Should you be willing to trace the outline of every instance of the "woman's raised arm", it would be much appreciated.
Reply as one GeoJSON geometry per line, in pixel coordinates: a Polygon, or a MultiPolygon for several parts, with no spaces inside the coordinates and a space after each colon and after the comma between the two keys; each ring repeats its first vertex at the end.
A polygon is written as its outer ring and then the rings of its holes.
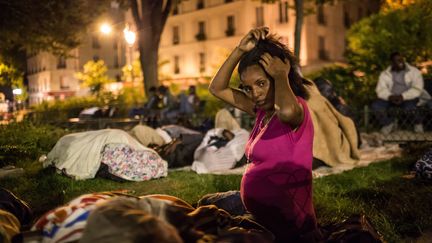
{"type": "Polygon", "coordinates": [[[254,104],[242,91],[230,87],[229,84],[230,79],[234,70],[244,53],[249,51],[254,48],[257,43],[259,39],[265,39],[268,32],[268,28],[264,27],[262,28],[257,28],[250,31],[248,33],[240,42],[239,46],[236,47],[230,55],[225,61],[212,80],[209,86],[210,93],[227,103],[228,103],[241,110],[253,115],[254,113],[254,104]]]}

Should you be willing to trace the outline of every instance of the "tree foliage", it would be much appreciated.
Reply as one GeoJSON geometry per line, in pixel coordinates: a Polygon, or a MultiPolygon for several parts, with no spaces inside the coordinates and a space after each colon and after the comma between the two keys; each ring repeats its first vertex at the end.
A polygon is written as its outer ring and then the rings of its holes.
{"type": "Polygon", "coordinates": [[[86,31],[86,27],[108,6],[109,0],[64,0],[60,1],[54,0],[15,0],[13,1],[0,1],[0,37],[0,50],[6,50],[18,46],[28,51],[39,51],[43,50],[55,53],[62,53],[79,45],[81,40],[82,34],[86,31]]]}
{"type": "Polygon", "coordinates": [[[364,73],[359,72],[352,66],[344,66],[335,65],[326,67],[318,71],[307,76],[307,78],[312,79],[319,77],[326,79],[331,81],[334,88],[337,94],[343,98],[356,114],[361,114],[359,111],[363,110],[364,105],[369,104],[376,98],[375,90],[376,82],[379,76],[375,75],[364,75],[364,73]]]}
{"type": "Polygon", "coordinates": [[[103,85],[115,81],[110,79],[107,73],[108,69],[103,60],[98,61],[90,61],[85,64],[83,68],[83,72],[76,73],[76,78],[81,81],[83,85],[90,88],[90,92],[99,96],[103,90],[103,85]]]}
{"type": "Polygon", "coordinates": [[[350,63],[358,69],[367,73],[377,73],[383,70],[389,63],[389,54],[394,51],[398,51],[404,54],[408,62],[418,64],[432,58],[432,20],[432,1],[428,0],[420,0],[415,3],[407,5],[406,7],[383,11],[359,22],[353,25],[348,34],[348,48],[347,57],[350,63]]]}
{"type": "Polygon", "coordinates": [[[407,6],[416,2],[416,0],[385,0],[383,4],[383,10],[386,11],[390,10],[401,9],[407,7],[407,6]]]}
{"type": "Polygon", "coordinates": [[[21,89],[22,93],[15,96],[16,101],[17,100],[23,101],[27,98],[27,94],[28,95],[24,86],[23,78],[23,74],[17,70],[17,69],[12,66],[4,64],[5,63],[0,63],[0,85],[3,86],[7,86],[12,88],[13,89],[21,89]]]}
{"type": "Polygon", "coordinates": [[[64,0],[60,1],[54,0],[15,0],[11,1],[0,1],[0,62],[13,66],[23,72],[26,70],[26,56],[32,53],[36,53],[40,51],[47,51],[57,55],[66,55],[68,51],[78,46],[81,42],[87,29],[94,19],[105,11],[109,5],[110,0],[64,0]]]}

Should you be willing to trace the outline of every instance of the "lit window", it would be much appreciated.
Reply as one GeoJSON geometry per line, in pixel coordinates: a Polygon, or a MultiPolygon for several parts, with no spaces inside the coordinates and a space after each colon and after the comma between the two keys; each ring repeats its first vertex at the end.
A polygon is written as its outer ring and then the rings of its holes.
{"type": "Polygon", "coordinates": [[[199,21],[198,24],[198,32],[196,36],[195,36],[198,41],[201,41],[206,39],[205,26],[205,22],[203,21],[199,21]]]}
{"type": "Polygon", "coordinates": [[[282,23],[287,23],[288,21],[288,2],[286,1],[282,1],[284,2],[279,2],[279,22],[282,23]]]}
{"type": "Polygon", "coordinates": [[[323,4],[319,4],[317,7],[317,22],[322,25],[325,25],[326,23],[325,17],[323,4]]]}
{"type": "Polygon", "coordinates": [[[318,43],[318,56],[320,60],[327,60],[329,59],[327,49],[326,51],[325,44],[325,38],[323,36],[319,36],[318,43]]]}
{"type": "Polygon", "coordinates": [[[204,0],[198,0],[197,3],[197,9],[203,9],[204,7],[204,0]]]}
{"type": "Polygon", "coordinates": [[[257,7],[256,10],[256,26],[259,27],[264,26],[264,16],[263,7],[261,6],[262,7],[257,7]]]}
{"type": "Polygon", "coordinates": [[[179,57],[180,56],[174,56],[174,74],[179,74],[180,72],[179,57]]]}
{"type": "Polygon", "coordinates": [[[226,36],[233,36],[235,33],[235,22],[234,22],[235,20],[233,15],[231,15],[227,17],[227,28],[225,34],[226,32],[226,36]]]}
{"type": "Polygon", "coordinates": [[[206,72],[205,71],[205,53],[199,53],[199,69],[200,73],[206,72]]]}
{"type": "Polygon", "coordinates": [[[58,59],[57,68],[60,69],[65,69],[66,67],[66,58],[64,56],[60,56],[58,59]]]}
{"type": "Polygon", "coordinates": [[[179,27],[177,26],[173,26],[173,40],[172,40],[174,45],[179,44],[180,42],[179,31],[179,27]]]}
{"type": "Polygon", "coordinates": [[[99,49],[101,47],[100,44],[99,39],[97,35],[93,35],[92,38],[92,48],[95,49],[99,49]]]}

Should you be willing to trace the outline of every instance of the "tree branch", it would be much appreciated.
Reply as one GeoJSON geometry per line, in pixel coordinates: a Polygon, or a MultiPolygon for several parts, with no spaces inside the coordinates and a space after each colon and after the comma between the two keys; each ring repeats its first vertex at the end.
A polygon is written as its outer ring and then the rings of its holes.
{"type": "Polygon", "coordinates": [[[142,25],[140,19],[138,8],[138,5],[137,0],[129,0],[131,8],[132,15],[138,30],[142,29],[142,25]]]}

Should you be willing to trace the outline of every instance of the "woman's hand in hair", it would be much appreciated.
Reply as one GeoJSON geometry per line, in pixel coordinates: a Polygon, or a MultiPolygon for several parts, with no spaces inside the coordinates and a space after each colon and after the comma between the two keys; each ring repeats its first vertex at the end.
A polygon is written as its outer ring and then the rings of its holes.
{"type": "Polygon", "coordinates": [[[268,34],[269,32],[269,28],[267,27],[259,27],[251,30],[243,37],[238,46],[239,47],[237,48],[243,52],[247,52],[251,50],[255,47],[259,40],[264,40],[268,34]]]}
{"type": "Polygon", "coordinates": [[[260,62],[261,64],[264,68],[267,73],[274,79],[283,78],[287,78],[291,67],[290,63],[288,59],[282,60],[278,57],[274,57],[272,56],[268,53],[264,53],[261,57],[260,62]]]}

